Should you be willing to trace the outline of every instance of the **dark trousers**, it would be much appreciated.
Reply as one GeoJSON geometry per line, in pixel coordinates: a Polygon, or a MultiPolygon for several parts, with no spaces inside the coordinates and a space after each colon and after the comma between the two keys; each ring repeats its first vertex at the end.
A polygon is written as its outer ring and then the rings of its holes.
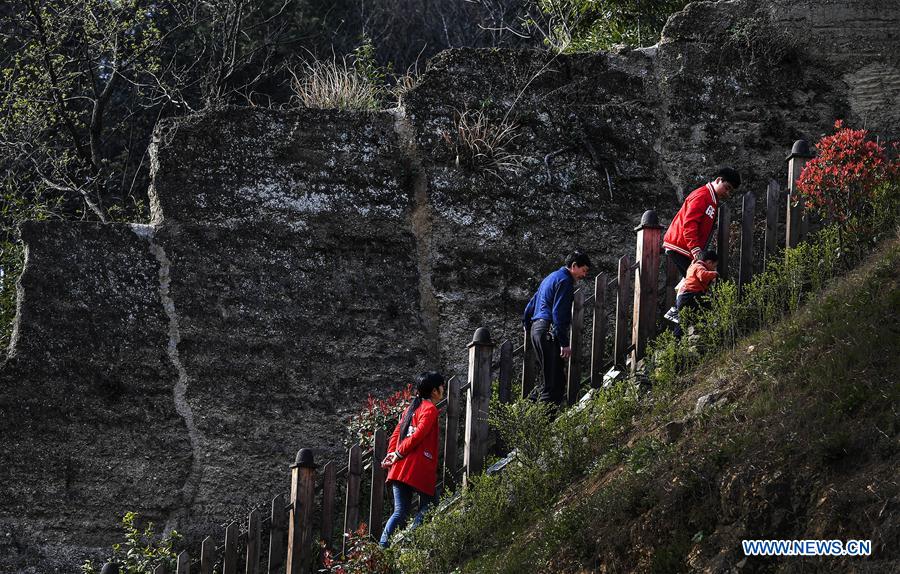
{"type": "Polygon", "coordinates": [[[665,250],[666,255],[672,260],[682,277],[685,277],[689,266],[693,262],[692,258],[672,250],[665,250]]]}
{"type": "Polygon", "coordinates": [[[564,396],[565,384],[565,376],[563,366],[563,361],[560,355],[561,348],[558,339],[551,333],[551,322],[544,320],[538,320],[533,323],[530,332],[531,339],[543,377],[544,384],[539,396],[539,401],[559,404],[564,396]]]}
{"type": "Polygon", "coordinates": [[[676,306],[679,316],[679,323],[675,325],[674,334],[678,339],[683,335],[682,325],[684,321],[681,317],[680,311],[685,308],[698,309],[702,307],[702,298],[703,293],[691,292],[679,294],[676,300],[676,306]]]}

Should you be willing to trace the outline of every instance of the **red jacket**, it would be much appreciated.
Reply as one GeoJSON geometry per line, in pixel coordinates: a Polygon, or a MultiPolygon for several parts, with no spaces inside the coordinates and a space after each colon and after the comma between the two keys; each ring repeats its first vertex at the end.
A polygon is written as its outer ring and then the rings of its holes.
{"type": "Polygon", "coordinates": [[[694,261],[688,268],[686,273],[685,282],[679,294],[686,293],[703,293],[708,289],[711,282],[718,277],[717,271],[708,269],[707,264],[702,261],[694,261]]]}
{"type": "Polygon", "coordinates": [[[711,183],[705,185],[695,190],[685,199],[684,203],[672,221],[664,237],[663,248],[677,252],[689,257],[696,259],[699,251],[705,248],[716,221],[717,206],[718,202],[711,183]]]}
{"type": "Polygon", "coordinates": [[[399,441],[400,424],[397,425],[390,438],[388,452],[396,452],[400,458],[389,467],[387,480],[402,482],[427,495],[433,496],[435,492],[438,461],[438,410],[429,400],[424,400],[414,413],[406,437],[399,441]]]}

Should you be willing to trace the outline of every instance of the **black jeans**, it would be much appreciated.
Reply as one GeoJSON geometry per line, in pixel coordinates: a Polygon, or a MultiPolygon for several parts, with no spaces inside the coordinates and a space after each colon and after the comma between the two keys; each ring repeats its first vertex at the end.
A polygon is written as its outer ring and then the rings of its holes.
{"type": "Polygon", "coordinates": [[[692,261],[692,258],[672,250],[665,250],[666,255],[671,259],[683,278],[686,274],[688,268],[692,261]]]}
{"type": "Polygon", "coordinates": [[[698,309],[703,306],[702,293],[694,292],[688,292],[678,295],[676,301],[676,307],[679,314],[679,323],[675,325],[674,333],[675,337],[680,339],[683,333],[682,324],[683,324],[683,320],[680,315],[681,310],[684,308],[698,309]]]}
{"type": "Polygon", "coordinates": [[[559,404],[564,396],[565,384],[565,376],[563,366],[563,361],[560,355],[561,348],[558,339],[551,333],[551,323],[546,320],[538,320],[532,324],[530,332],[531,339],[543,377],[544,384],[539,396],[539,401],[559,404]]]}

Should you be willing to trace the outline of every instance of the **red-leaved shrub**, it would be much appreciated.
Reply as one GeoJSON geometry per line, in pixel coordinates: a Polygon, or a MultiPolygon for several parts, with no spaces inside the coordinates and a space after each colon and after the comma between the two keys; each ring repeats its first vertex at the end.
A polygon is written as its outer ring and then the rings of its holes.
{"type": "Polygon", "coordinates": [[[866,219],[864,215],[870,215],[876,204],[874,200],[878,190],[896,181],[900,172],[900,161],[890,157],[885,146],[871,139],[868,130],[855,130],[845,127],[842,120],[837,120],[834,125],[836,132],[821,139],[816,145],[817,155],[807,163],[797,183],[797,192],[805,206],[825,220],[834,222],[843,228],[849,228],[856,231],[854,223],[866,219]]]}
{"type": "Polygon", "coordinates": [[[359,443],[363,449],[374,446],[374,434],[377,429],[383,429],[391,431],[413,398],[413,387],[411,383],[406,387],[390,395],[384,399],[379,399],[369,394],[365,407],[358,413],[352,416],[348,424],[348,435],[346,441],[348,447],[359,443]]]}
{"type": "Polygon", "coordinates": [[[346,543],[346,549],[343,554],[330,551],[324,542],[319,542],[323,550],[322,568],[319,572],[334,574],[389,574],[393,571],[390,561],[385,555],[381,547],[369,537],[366,524],[362,523],[356,531],[345,533],[346,543]]]}

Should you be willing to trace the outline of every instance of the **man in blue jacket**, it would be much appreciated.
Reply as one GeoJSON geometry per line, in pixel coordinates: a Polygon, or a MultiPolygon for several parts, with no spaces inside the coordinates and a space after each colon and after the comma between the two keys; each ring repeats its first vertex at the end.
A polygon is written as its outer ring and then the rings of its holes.
{"type": "Polygon", "coordinates": [[[568,360],[572,353],[569,338],[570,333],[571,311],[575,282],[587,276],[591,266],[590,258],[580,250],[576,250],[567,257],[564,266],[544,278],[535,294],[526,306],[523,316],[523,324],[531,339],[543,376],[544,384],[539,397],[541,401],[559,404],[564,396],[565,382],[563,367],[563,361],[568,360]]]}

